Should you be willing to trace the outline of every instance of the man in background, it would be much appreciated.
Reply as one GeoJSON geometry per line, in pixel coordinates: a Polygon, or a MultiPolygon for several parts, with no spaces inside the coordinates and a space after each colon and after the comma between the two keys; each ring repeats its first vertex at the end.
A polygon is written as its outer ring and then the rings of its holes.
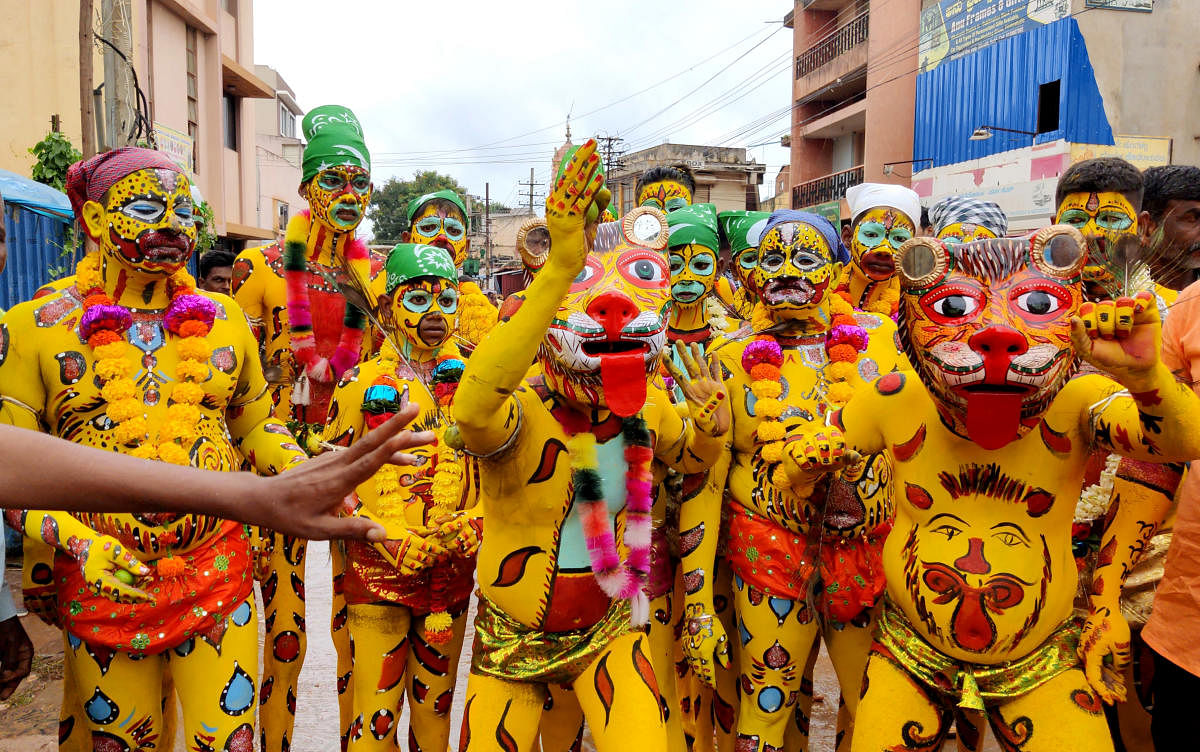
{"type": "Polygon", "coordinates": [[[201,256],[198,265],[198,287],[204,290],[231,296],[232,267],[236,257],[233,253],[220,249],[213,249],[201,256]]]}

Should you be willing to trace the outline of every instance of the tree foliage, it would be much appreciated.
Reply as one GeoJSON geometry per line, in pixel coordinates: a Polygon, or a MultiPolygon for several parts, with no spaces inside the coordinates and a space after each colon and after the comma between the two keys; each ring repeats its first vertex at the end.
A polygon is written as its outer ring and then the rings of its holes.
{"type": "Polygon", "coordinates": [[[402,233],[409,229],[406,214],[408,202],[427,193],[445,189],[453,190],[465,198],[468,191],[453,177],[430,170],[416,172],[411,180],[400,180],[392,178],[375,189],[367,215],[372,223],[374,244],[393,244],[402,242],[402,233]]]}
{"type": "Polygon", "coordinates": [[[67,169],[74,163],[82,158],[82,154],[74,148],[69,139],[61,132],[52,131],[43,139],[28,150],[38,159],[32,169],[31,175],[34,180],[50,186],[60,191],[64,190],[67,169]]]}

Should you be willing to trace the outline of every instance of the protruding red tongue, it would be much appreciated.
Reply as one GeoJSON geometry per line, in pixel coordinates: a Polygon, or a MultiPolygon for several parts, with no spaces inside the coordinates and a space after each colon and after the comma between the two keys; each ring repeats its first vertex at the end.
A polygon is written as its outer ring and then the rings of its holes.
{"type": "Polygon", "coordinates": [[[984,449],[992,450],[1001,448],[1018,437],[1023,396],[1019,393],[991,392],[975,392],[967,396],[966,428],[969,438],[984,449]]]}
{"type": "Polygon", "coordinates": [[[631,417],[642,409],[646,400],[646,389],[647,379],[642,351],[600,355],[600,371],[605,400],[609,409],[619,417],[631,417]]]}

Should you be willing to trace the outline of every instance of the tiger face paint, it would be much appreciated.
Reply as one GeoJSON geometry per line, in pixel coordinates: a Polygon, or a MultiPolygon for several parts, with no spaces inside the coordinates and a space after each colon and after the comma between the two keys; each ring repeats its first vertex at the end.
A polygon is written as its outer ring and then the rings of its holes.
{"type": "Polygon", "coordinates": [[[916,234],[913,222],[906,214],[892,207],[876,207],[862,213],[853,227],[850,246],[852,261],[868,278],[876,282],[888,280],[895,275],[894,253],[904,243],[916,234]]]}
{"type": "Polygon", "coordinates": [[[361,167],[349,165],[331,167],[320,171],[302,188],[301,195],[308,201],[312,218],[336,233],[345,233],[354,231],[363,219],[373,193],[373,186],[369,171],[361,167]]]}
{"type": "Polygon", "coordinates": [[[668,259],[670,267],[671,299],[675,305],[689,306],[702,302],[706,296],[712,292],[716,282],[718,266],[716,252],[699,244],[687,244],[670,249],[668,259]]]}
{"type": "Polygon", "coordinates": [[[390,295],[385,310],[393,323],[415,351],[430,351],[436,349],[449,340],[456,326],[458,306],[458,292],[455,285],[446,280],[433,277],[422,277],[401,284],[390,295]]]}
{"type": "Polygon", "coordinates": [[[185,266],[193,251],[197,237],[190,184],[184,175],[170,170],[155,168],[134,171],[111,186],[104,197],[102,211],[99,203],[88,201],[83,208],[83,219],[91,236],[97,239],[102,253],[107,260],[147,275],[168,276],[185,266]]]}
{"type": "Polygon", "coordinates": [[[538,355],[548,388],[578,405],[593,409],[607,407],[619,413],[625,406],[636,412],[645,401],[647,379],[656,370],[666,339],[667,320],[664,313],[670,298],[670,275],[664,251],[633,244],[626,239],[613,240],[618,234],[617,223],[600,224],[596,244],[562,302],[546,334],[538,355]]]}
{"type": "Polygon", "coordinates": [[[774,227],[763,236],[758,248],[758,263],[753,278],[761,300],[775,320],[810,318],[814,317],[828,319],[826,299],[831,282],[836,280],[842,268],[829,244],[816,228],[801,222],[787,222],[774,227]]]}
{"type": "Polygon", "coordinates": [[[1086,264],[1083,274],[1092,291],[1088,297],[1108,298],[1115,279],[1103,262],[1108,253],[1104,246],[1110,242],[1123,241],[1127,238],[1137,238],[1137,212],[1123,194],[1111,191],[1098,193],[1090,192],[1079,192],[1066,195],[1059,207],[1055,223],[1069,225],[1079,230],[1092,246],[1097,246],[1095,262],[1086,264]]]}
{"type": "Polygon", "coordinates": [[[996,234],[983,225],[963,222],[949,224],[938,234],[937,238],[947,245],[953,245],[995,238],[996,234]]]}
{"type": "Polygon", "coordinates": [[[951,246],[919,237],[904,246],[897,257],[902,289],[900,342],[949,426],[986,449],[1000,448],[1031,430],[1072,373],[1076,362],[1070,338],[1070,320],[1081,304],[1081,273],[1085,254],[1083,237],[1069,228],[1047,228],[1031,239],[996,239],[951,246]]]}
{"type": "Polygon", "coordinates": [[[469,248],[466,219],[456,207],[447,208],[450,202],[432,201],[419,209],[413,218],[410,230],[410,241],[416,243],[421,243],[442,248],[449,252],[456,267],[461,267],[467,256],[469,248]]]}
{"type": "Polygon", "coordinates": [[[676,181],[667,180],[647,184],[642,187],[637,196],[637,205],[653,207],[665,212],[669,212],[680,207],[690,205],[693,201],[692,193],[687,187],[676,181]]]}

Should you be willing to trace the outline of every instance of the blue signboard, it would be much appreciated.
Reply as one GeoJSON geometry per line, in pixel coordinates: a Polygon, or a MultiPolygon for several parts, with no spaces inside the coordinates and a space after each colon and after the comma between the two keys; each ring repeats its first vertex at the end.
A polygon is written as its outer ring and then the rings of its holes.
{"type": "Polygon", "coordinates": [[[1070,0],[937,0],[926,4],[922,11],[919,58],[920,72],[930,71],[941,63],[974,52],[998,41],[1064,18],[1070,14],[1070,0]]]}

